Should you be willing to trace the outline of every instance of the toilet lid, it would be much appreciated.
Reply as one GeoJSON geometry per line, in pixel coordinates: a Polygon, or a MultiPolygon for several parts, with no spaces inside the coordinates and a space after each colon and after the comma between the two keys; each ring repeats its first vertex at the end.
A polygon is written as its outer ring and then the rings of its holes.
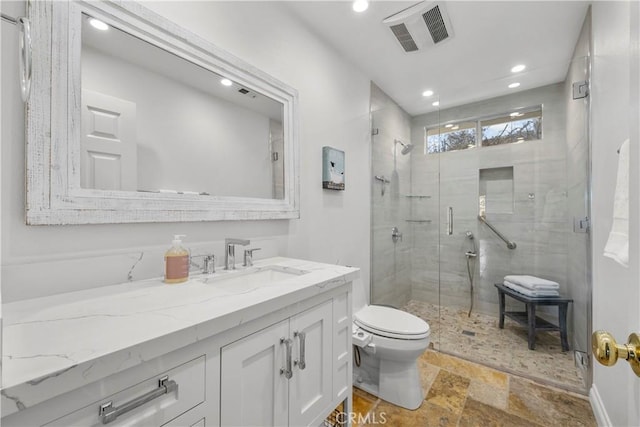
{"type": "Polygon", "coordinates": [[[394,308],[382,306],[370,305],[358,311],[354,316],[354,323],[366,330],[374,334],[393,338],[408,339],[421,339],[429,336],[430,329],[428,323],[421,319],[409,313],[394,308]]]}

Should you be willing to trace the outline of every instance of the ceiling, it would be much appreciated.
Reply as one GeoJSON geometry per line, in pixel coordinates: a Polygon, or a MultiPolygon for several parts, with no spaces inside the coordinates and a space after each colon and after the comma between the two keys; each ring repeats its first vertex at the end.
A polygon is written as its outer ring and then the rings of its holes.
{"type": "MultiPolygon", "coordinates": [[[[350,1],[295,1],[286,3],[287,7],[315,33],[352,62],[411,115],[417,115],[532,88],[564,81],[589,3],[578,1],[455,1],[439,2],[447,11],[451,23],[453,37],[414,53],[405,53],[387,25],[382,23],[383,19],[417,3],[402,1],[371,1],[367,11],[360,13],[353,12],[350,1]],[[526,64],[525,72],[514,74],[510,70],[515,64],[526,64]],[[429,89],[436,93],[431,97],[423,97],[422,92],[429,89]],[[522,83],[517,89],[508,89],[508,85],[514,82],[522,83]],[[436,99],[440,101],[439,108],[431,105],[436,99]]],[[[429,0],[425,4],[436,3],[429,0]]]]}

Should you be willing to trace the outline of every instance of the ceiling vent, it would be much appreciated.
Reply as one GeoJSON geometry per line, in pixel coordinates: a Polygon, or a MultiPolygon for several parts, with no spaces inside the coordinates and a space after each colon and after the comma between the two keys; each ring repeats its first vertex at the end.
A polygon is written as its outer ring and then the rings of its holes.
{"type": "Polygon", "coordinates": [[[384,19],[383,23],[389,26],[393,34],[400,44],[405,52],[416,52],[442,42],[451,38],[453,34],[450,22],[444,2],[429,3],[421,2],[384,19]]]}

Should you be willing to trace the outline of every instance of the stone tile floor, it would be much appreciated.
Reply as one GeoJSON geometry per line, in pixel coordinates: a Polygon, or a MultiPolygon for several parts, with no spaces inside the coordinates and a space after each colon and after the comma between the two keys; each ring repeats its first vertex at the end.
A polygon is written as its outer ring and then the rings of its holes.
{"type": "Polygon", "coordinates": [[[425,302],[412,300],[402,309],[427,321],[431,329],[430,340],[433,348],[445,353],[453,354],[467,360],[476,361],[488,366],[557,387],[580,393],[586,394],[586,389],[581,371],[575,367],[573,351],[563,352],[560,343],[559,332],[537,332],[535,350],[528,350],[526,328],[507,318],[504,329],[498,329],[498,317],[473,312],[469,318],[466,310],[432,304],[425,302]]]}
{"type": "Polygon", "coordinates": [[[355,387],[353,393],[353,412],[360,416],[355,419],[363,422],[358,427],[368,427],[385,425],[402,427],[459,426],[530,426],[534,427],[569,426],[597,426],[588,399],[581,395],[541,385],[532,381],[496,370],[446,354],[428,350],[418,359],[423,387],[426,396],[420,408],[410,411],[381,400],[355,387]]]}

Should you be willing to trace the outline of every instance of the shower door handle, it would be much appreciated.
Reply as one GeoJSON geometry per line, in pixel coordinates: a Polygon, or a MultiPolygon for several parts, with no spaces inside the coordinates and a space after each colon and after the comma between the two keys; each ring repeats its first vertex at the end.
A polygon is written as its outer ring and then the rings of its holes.
{"type": "Polygon", "coordinates": [[[447,235],[452,235],[453,233],[453,207],[448,207],[448,214],[447,219],[448,217],[447,226],[447,235]]]}

